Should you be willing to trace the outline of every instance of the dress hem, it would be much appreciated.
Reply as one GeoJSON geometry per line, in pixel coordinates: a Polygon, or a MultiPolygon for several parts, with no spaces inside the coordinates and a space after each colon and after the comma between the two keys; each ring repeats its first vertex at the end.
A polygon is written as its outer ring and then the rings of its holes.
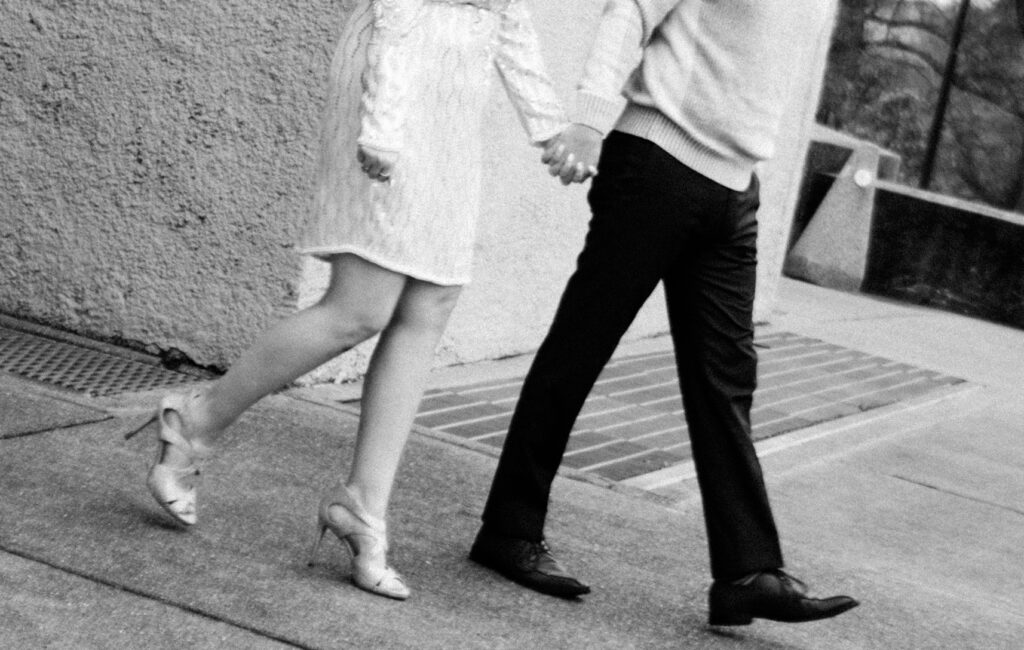
{"type": "Polygon", "coordinates": [[[442,286],[462,286],[470,283],[469,277],[459,278],[443,277],[423,272],[410,265],[399,263],[378,254],[356,246],[341,246],[297,247],[296,251],[300,254],[313,256],[327,261],[332,256],[343,254],[353,254],[371,263],[391,271],[419,280],[442,286]]]}

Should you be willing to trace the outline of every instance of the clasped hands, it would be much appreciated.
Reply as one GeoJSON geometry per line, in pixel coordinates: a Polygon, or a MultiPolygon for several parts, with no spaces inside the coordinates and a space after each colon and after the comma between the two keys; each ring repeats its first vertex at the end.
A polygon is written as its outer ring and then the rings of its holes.
{"type": "Polygon", "coordinates": [[[395,153],[359,145],[357,152],[357,160],[361,166],[362,171],[372,180],[390,184],[392,172],[399,156],[395,153]]]}
{"type": "MultiPolygon", "coordinates": [[[[564,186],[573,183],[582,183],[597,174],[597,164],[601,149],[602,137],[601,132],[582,124],[572,124],[559,134],[543,143],[544,147],[542,162],[548,166],[551,175],[559,178],[564,186]]],[[[357,154],[357,159],[363,171],[370,179],[387,183],[397,162],[398,154],[360,145],[357,154]]]]}
{"type": "Polygon", "coordinates": [[[559,178],[563,185],[583,182],[597,174],[597,166],[602,144],[602,136],[600,132],[588,126],[577,123],[569,126],[558,135],[545,142],[541,161],[548,166],[551,175],[559,178]]]}

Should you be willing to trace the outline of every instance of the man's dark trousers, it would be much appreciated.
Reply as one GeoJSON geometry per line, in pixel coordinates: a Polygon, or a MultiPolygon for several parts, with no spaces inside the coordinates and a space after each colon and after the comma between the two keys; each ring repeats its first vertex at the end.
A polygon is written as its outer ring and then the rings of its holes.
{"type": "Polygon", "coordinates": [[[537,542],[542,538],[550,490],[577,415],[597,378],[626,330],[659,281],[663,281],[686,418],[704,507],[713,578],[732,579],[760,570],[782,567],[781,551],[759,464],[750,436],[749,414],[756,381],[756,353],[753,346],[752,308],[755,288],[758,187],[756,176],[747,191],[735,192],[695,172],[650,141],[615,131],[607,137],[589,198],[593,216],[577,268],[566,287],[552,325],[524,383],[483,516],[486,531],[537,542]]]}

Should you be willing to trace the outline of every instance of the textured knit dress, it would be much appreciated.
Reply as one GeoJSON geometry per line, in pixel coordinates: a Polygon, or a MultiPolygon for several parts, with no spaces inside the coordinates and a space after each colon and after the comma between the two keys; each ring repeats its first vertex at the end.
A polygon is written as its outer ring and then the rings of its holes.
{"type": "Polygon", "coordinates": [[[344,3],[344,26],[331,67],[313,211],[297,250],[325,259],[340,253],[352,253],[388,269],[440,285],[461,285],[470,281],[477,218],[480,207],[482,124],[492,79],[499,76],[532,143],[537,144],[557,134],[567,123],[561,104],[544,70],[537,37],[523,0],[350,0],[344,3]],[[358,145],[399,154],[389,183],[368,179],[356,158],[358,145]]]}

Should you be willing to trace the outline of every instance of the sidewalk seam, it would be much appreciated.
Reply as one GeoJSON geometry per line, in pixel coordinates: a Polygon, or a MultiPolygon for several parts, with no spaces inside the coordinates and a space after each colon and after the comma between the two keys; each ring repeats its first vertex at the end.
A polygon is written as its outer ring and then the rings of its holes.
{"type": "Polygon", "coordinates": [[[315,646],[311,646],[244,623],[237,622],[230,618],[213,613],[148,592],[143,589],[120,584],[89,572],[63,565],[26,551],[11,547],[0,540],[0,550],[13,556],[42,565],[54,570],[97,584],[133,595],[213,621],[221,623],[288,646],[302,650],[320,650],[315,646]]]}
{"type": "Polygon", "coordinates": [[[106,414],[96,419],[77,422],[64,425],[23,432],[19,432],[11,434],[0,434],[0,440],[12,440],[20,438],[73,429],[84,426],[92,425],[114,419],[114,416],[110,414],[106,414]]]}

